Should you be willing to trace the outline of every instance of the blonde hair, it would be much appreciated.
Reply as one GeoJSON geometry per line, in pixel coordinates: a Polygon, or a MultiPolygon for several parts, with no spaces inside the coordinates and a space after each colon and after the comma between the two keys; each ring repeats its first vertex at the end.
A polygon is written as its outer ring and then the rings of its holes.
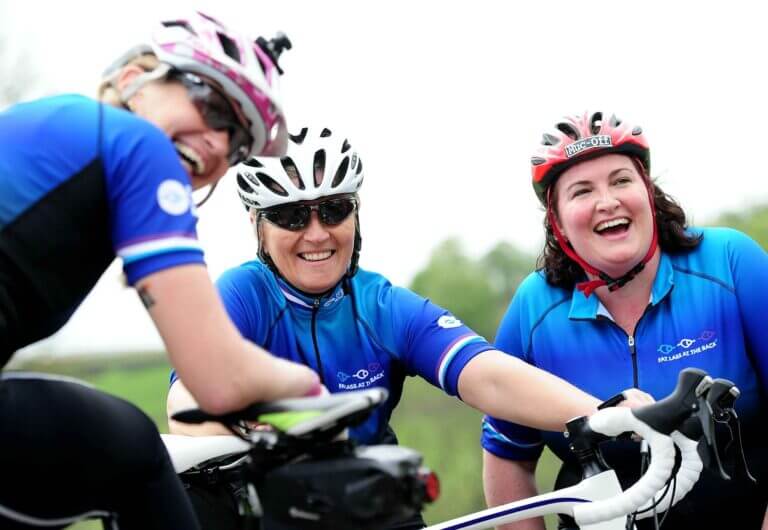
{"type": "MultiPolygon", "coordinates": [[[[97,95],[98,99],[108,104],[120,107],[124,105],[119,91],[114,84],[122,69],[120,68],[115,71],[111,72],[107,77],[103,78],[98,88],[97,95]]],[[[153,70],[159,66],[160,62],[154,54],[150,53],[145,53],[126,61],[123,67],[130,65],[136,65],[148,72],[153,70]]]]}

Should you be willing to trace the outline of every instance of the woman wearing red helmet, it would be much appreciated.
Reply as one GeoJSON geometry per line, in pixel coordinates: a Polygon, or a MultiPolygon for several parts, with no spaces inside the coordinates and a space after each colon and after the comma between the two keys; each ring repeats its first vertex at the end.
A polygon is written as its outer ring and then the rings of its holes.
{"type": "MultiPolygon", "coordinates": [[[[533,187],[546,212],[544,223],[546,240],[537,270],[520,285],[501,324],[496,339],[496,347],[551,372],[604,400],[630,386],[658,397],[670,392],[681,369],[692,366],[734,381],[742,393],[736,405],[744,430],[745,450],[750,469],[760,483],[767,478],[764,443],[756,433],[765,408],[763,397],[768,381],[768,335],[761,318],[763,302],[768,296],[768,255],[743,233],[721,228],[688,228],[684,211],[650,179],[650,150],[642,129],[607,113],[590,112],[561,120],[545,135],[532,160],[533,187]]],[[[535,493],[533,471],[545,444],[564,461],[558,488],[568,481],[568,476],[580,476],[580,470],[568,451],[562,435],[534,430],[487,416],[483,425],[484,477],[487,500],[491,506],[535,493]]],[[[733,471],[734,480],[725,486],[713,474],[703,478],[686,499],[671,510],[665,528],[720,527],[760,528],[768,497],[743,474],[733,471]],[[732,503],[728,511],[717,509],[723,502],[732,503]]],[[[608,459],[625,485],[635,480],[640,468],[637,446],[634,442],[608,448],[608,459]]],[[[508,528],[544,528],[540,519],[508,528]]],[[[637,522],[640,529],[654,523],[647,520],[637,522]]]]}

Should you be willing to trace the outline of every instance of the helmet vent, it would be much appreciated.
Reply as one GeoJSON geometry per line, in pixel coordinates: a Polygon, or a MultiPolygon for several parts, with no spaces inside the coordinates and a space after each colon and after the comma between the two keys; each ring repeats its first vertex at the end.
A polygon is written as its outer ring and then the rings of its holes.
{"type": "Polygon", "coordinates": [[[290,137],[291,141],[292,141],[298,145],[301,145],[305,139],[308,132],[308,128],[304,127],[305,128],[302,128],[298,135],[290,135],[290,137]]]}
{"type": "Polygon", "coordinates": [[[333,180],[331,186],[333,189],[342,183],[347,173],[350,161],[348,156],[343,159],[338,168],[336,172],[333,180]]]}
{"type": "Polygon", "coordinates": [[[217,36],[220,43],[226,55],[231,58],[240,65],[242,63],[240,51],[236,43],[230,38],[226,35],[222,33],[217,32],[217,36]]]}
{"type": "Polygon", "coordinates": [[[614,115],[612,115],[609,122],[612,127],[617,127],[621,125],[622,121],[614,115]]]}
{"type": "Polygon", "coordinates": [[[546,133],[542,135],[542,144],[548,146],[553,146],[558,144],[559,140],[556,136],[546,133]]]}
{"type": "Polygon", "coordinates": [[[222,28],[223,30],[223,25],[219,21],[212,17],[206,14],[199,11],[197,11],[197,14],[203,18],[216,25],[222,28]]]}
{"type": "Polygon", "coordinates": [[[575,141],[579,139],[579,134],[577,130],[572,126],[570,124],[561,122],[562,123],[557,123],[555,127],[568,137],[575,141]]]}
{"type": "Polygon", "coordinates": [[[238,173],[236,178],[238,186],[241,189],[247,193],[254,193],[255,190],[253,188],[240,173],[238,173]]]}
{"type": "Polygon", "coordinates": [[[257,172],[256,177],[261,183],[271,191],[276,194],[284,197],[288,196],[288,192],[281,186],[269,176],[261,172],[257,172]]]}
{"type": "Polygon", "coordinates": [[[330,137],[332,134],[332,133],[329,129],[325,128],[321,131],[320,136],[322,138],[330,137]]]}
{"type": "Polygon", "coordinates": [[[341,151],[342,154],[349,150],[351,146],[350,145],[347,139],[345,139],[342,146],[341,151]]]}
{"type": "MultiPolygon", "coordinates": [[[[295,186],[300,189],[304,191],[305,186],[300,174],[298,168],[294,162],[289,156],[285,156],[280,159],[281,164],[286,173],[295,186]]],[[[274,182],[271,178],[270,180],[274,182]]],[[[276,186],[278,184],[275,182],[276,186]]]]}
{"type": "Polygon", "coordinates": [[[641,135],[642,133],[642,128],[638,126],[636,126],[632,131],[632,135],[637,136],[641,135]]]}
{"type": "Polygon", "coordinates": [[[165,27],[177,27],[181,28],[194,35],[197,36],[197,34],[192,27],[187,21],[181,20],[176,20],[172,21],[164,21],[160,23],[165,27]]]}
{"type": "Polygon", "coordinates": [[[362,172],[362,161],[359,157],[356,171],[356,175],[360,175],[362,172]]]}
{"type": "Polygon", "coordinates": [[[314,179],[315,187],[319,187],[322,183],[324,178],[324,174],[326,165],[326,155],[325,150],[321,149],[315,152],[314,156],[313,167],[314,179]]]}
{"type": "Polygon", "coordinates": [[[253,158],[248,159],[243,162],[243,164],[250,167],[254,167],[259,168],[264,167],[262,163],[257,160],[258,159],[251,157],[253,158]]]}
{"type": "Polygon", "coordinates": [[[537,166],[542,164],[546,162],[547,161],[543,158],[534,156],[534,157],[531,158],[531,161],[532,165],[537,166]]]}
{"type": "Polygon", "coordinates": [[[603,117],[602,112],[595,112],[592,116],[590,122],[590,131],[592,135],[596,135],[601,131],[603,121],[603,117]]]}

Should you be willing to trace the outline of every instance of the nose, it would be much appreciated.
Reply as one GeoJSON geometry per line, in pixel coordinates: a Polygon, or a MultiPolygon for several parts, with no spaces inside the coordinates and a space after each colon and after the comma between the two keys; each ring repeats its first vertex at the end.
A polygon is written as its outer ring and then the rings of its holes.
{"type": "Polygon", "coordinates": [[[617,208],[620,204],[619,200],[614,194],[610,188],[606,188],[600,192],[596,206],[599,211],[611,211],[617,208]]]}
{"type": "Polygon", "coordinates": [[[329,238],[329,233],[324,225],[320,222],[317,211],[312,211],[309,224],[307,226],[304,231],[303,238],[309,242],[316,243],[321,243],[329,238]]]}
{"type": "Polygon", "coordinates": [[[229,133],[225,130],[215,130],[209,128],[204,135],[204,140],[213,154],[217,157],[227,158],[229,151],[229,133]]]}

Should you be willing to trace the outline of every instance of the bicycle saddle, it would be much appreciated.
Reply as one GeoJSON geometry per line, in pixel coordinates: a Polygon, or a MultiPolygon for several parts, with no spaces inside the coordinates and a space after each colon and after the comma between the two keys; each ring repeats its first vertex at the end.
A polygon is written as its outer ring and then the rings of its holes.
{"type": "Polygon", "coordinates": [[[161,434],[162,441],[165,445],[177,474],[187,471],[211,459],[239,454],[244,454],[251,448],[251,444],[235,436],[220,435],[212,436],[193,436],[166,434],[161,434]]]}

